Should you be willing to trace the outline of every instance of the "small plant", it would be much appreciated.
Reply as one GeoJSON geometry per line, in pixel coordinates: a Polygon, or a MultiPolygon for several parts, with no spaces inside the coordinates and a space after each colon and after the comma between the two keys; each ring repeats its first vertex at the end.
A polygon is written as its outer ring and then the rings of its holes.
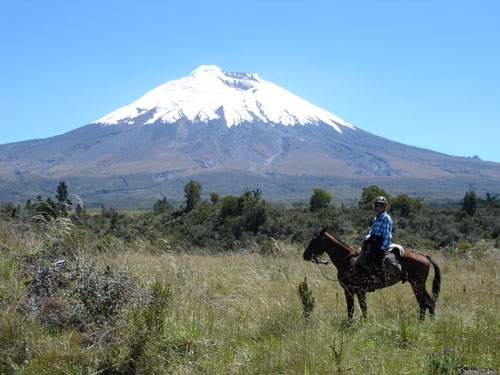
{"type": "Polygon", "coordinates": [[[160,281],[156,281],[151,287],[151,299],[146,306],[144,313],[144,318],[148,331],[162,333],[164,328],[165,315],[169,306],[172,296],[171,284],[160,281]]]}
{"type": "Polygon", "coordinates": [[[309,288],[307,282],[306,277],[305,277],[303,282],[300,283],[299,288],[299,294],[301,297],[303,309],[303,318],[306,322],[307,321],[315,305],[315,299],[313,295],[312,296],[312,292],[309,288]]]}
{"type": "Polygon", "coordinates": [[[84,308],[85,319],[89,323],[94,323],[103,324],[113,321],[122,306],[126,303],[127,285],[127,280],[124,275],[115,275],[108,269],[103,273],[98,272],[93,265],[89,265],[81,271],[76,281],[77,286],[74,294],[77,296],[84,308]]]}
{"type": "Polygon", "coordinates": [[[349,369],[345,369],[343,368],[346,351],[345,353],[344,348],[344,333],[340,331],[340,336],[338,340],[334,343],[330,345],[331,352],[331,356],[335,365],[337,371],[336,371],[339,375],[345,372],[349,371],[349,369]]]}
{"type": "Polygon", "coordinates": [[[445,348],[442,355],[439,353],[431,353],[429,364],[429,375],[459,375],[461,372],[460,367],[457,360],[451,357],[451,349],[445,348]]]}

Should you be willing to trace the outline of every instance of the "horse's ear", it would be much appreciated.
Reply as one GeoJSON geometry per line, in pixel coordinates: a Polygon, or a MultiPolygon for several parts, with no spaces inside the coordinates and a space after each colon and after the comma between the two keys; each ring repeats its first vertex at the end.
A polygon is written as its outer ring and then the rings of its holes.
{"type": "Polygon", "coordinates": [[[321,230],[320,235],[323,236],[324,236],[324,235],[327,230],[328,226],[324,226],[321,230]]]}

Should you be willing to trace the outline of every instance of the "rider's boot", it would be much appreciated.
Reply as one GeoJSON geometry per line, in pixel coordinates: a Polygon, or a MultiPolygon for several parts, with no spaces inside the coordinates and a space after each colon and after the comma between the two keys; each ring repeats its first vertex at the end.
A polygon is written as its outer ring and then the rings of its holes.
{"type": "Polygon", "coordinates": [[[369,292],[374,292],[376,289],[377,283],[378,285],[379,277],[382,272],[382,266],[375,261],[371,265],[368,278],[367,281],[366,291],[369,292]]]}
{"type": "Polygon", "coordinates": [[[376,276],[375,276],[377,271],[373,264],[368,267],[368,272],[366,273],[365,284],[365,290],[368,292],[374,292],[376,289],[376,276]]]}

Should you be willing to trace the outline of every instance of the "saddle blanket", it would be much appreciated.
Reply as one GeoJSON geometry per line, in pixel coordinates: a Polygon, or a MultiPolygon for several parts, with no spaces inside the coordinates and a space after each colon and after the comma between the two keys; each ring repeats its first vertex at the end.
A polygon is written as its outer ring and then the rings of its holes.
{"type": "Polygon", "coordinates": [[[402,272],[402,269],[400,261],[403,257],[404,251],[402,245],[392,244],[386,253],[382,261],[382,267],[383,271],[386,275],[390,273],[394,274],[398,274],[402,272]]]}

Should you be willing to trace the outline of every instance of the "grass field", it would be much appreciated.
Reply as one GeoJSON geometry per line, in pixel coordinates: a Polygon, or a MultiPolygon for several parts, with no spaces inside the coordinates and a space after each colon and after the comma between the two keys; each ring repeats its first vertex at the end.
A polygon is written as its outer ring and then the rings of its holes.
{"type": "MultiPolygon", "coordinates": [[[[401,284],[368,295],[369,317],[363,320],[357,307],[354,321],[348,325],[344,296],[332,265],[318,266],[302,260],[302,247],[277,242],[273,256],[260,256],[258,248],[243,250],[237,254],[212,255],[195,252],[188,254],[156,252],[143,242],[130,243],[114,242],[104,251],[96,251],[87,240],[70,235],[58,239],[61,248],[81,265],[93,264],[96,270],[124,275],[138,286],[134,293],[145,291],[151,296],[133,305],[125,305],[111,322],[104,324],[90,324],[84,329],[65,324],[55,327],[40,315],[26,312],[27,288],[33,285],[32,275],[40,275],[40,270],[30,270],[26,262],[51,245],[55,238],[3,224],[0,231],[0,358],[0,373],[5,374],[405,374],[493,374],[500,369],[500,251],[483,242],[475,248],[449,254],[441,252],[430,253],[442,268],[442,287],[435,318],[419,322],[417,304],[409,285],[401,284]],[[316,304],[306,320],[303,315],[303,306],[298,292],[299,284],[305,280],[316,304]]],[[[60,298],[74,299],[74,293],[64,292],[50,298],[51,307],[36,306],[46,314],[69,314],[60,298]]],[[[65,260],[59,253],[58,261],[65,260]]]]}

